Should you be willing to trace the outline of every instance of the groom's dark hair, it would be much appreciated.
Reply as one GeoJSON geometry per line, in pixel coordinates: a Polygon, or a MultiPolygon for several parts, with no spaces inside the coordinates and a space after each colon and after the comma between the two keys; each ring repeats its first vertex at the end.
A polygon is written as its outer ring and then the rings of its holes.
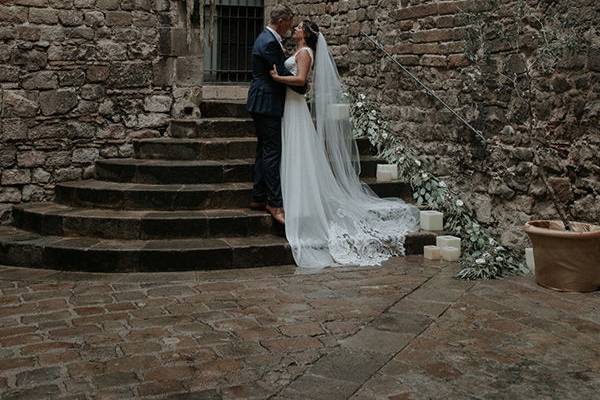
{"type": "Polygon", "coordinates": [[[293,12],[288,6],[279,4],[274,6],[270,13],[270,21],[273,25],[279,22],[279,20],[288,20],[293,18],[293,12]]]}

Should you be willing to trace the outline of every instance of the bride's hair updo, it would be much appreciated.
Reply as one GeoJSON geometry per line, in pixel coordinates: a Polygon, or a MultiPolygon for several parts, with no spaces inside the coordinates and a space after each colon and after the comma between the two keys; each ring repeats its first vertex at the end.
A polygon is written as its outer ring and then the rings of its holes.
{"type": "Polygon", "coordinates": [[[305,42],[315,53],[317,45],[319,32],[319,26],[315,23],[309,20],[302,20],[302,24],[305,35],[305,42]]]}

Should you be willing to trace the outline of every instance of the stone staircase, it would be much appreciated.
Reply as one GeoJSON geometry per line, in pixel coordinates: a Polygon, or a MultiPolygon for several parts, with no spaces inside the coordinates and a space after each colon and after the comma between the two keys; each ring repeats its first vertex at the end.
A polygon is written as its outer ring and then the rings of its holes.
{"type": "MultiPolygon", "coordinates": [[[[246,209],[251,199],[252,174],[256,141],[252,122],[241,103],[209,102],[201,104],[202,120],[172,120],[168,137],[135,140],[134,144],[135,156],[130,159],[99,159],[95,165],[95,178],[56,184],[54,202],[21,204],[13,208],[14,226],[0,226],[0,264],[99,272],[164,271],[239,268],[293,264],[293,260],[282,226],[274,223],[268,213],[246,209]]],[[[394,196],[410,200],[410,187],[400,182],[376,182],[374,178],[377,162],[366,140],[360,140],[362,178],[382,197],[394,196]]],[[[422,254],[422,245],[435,243],[435,234],[427,232],[417,232],[406,237],[407,254],[422,254]]]]}

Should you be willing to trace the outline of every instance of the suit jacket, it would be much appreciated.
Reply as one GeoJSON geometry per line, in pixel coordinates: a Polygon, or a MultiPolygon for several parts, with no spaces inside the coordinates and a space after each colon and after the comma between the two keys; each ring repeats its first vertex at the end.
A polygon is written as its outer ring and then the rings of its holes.
{"type": "MultiPolygon", "coordinates": [[[[275,64],[279,75],[284,76],[288,76],[292,75],[288,69],[284,66],[285,56],[280,44],[273,34],[266,28],[258,37],[255,42],[252,51],[252,79],[249,90],[246,107],[250,113],[254,113],[280,117],[283,115],[286,89],[286,85],[273,80],[269,73],[275,64]]],[[[306,93],[307,85],[303,87],[289,87],[301,94],[306,93]]]]}

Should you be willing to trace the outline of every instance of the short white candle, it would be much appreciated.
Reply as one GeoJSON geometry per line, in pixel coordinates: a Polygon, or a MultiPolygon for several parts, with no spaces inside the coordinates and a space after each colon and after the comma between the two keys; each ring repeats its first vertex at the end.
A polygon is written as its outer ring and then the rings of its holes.
{"type": "Polygon", "coordinates": [[[431,211],[420,211],[420,215],[421,229],[431,231],[439,231],[443,230],[443,213],[436,211],[431,211]]]}
{"type": "Polygon", "coordinates": [[[534,271],[535,269],[535,264],[533,248],[526,248],[525,250],[525,254],[526,262],[527,266],[530,271],[534,271]]]}
{"type": "Polygon", "coordinates": [[[395,164],[378,164],[377,167],[377,174],[376,172],[377,181],[390,181],[398,179],[398,166],[395,164]]]}
{"type": "Polygon", "coordinates": [[[424,246],[423,250],[424,258],[430,260],[439,260],[441,257],[441,250],[438,246],[428,245],[429,246],[424,246]]]}
{"type": "Polygon", "coordinates": [[[441,235],[436,237],[436,245],[439,247],[454,247],[460,249],[461,247],[461,239],[457,237],[448,235],[441,235]]]}
{"type": "Polygon", "coordinates": [[[441,250],[441,256],[443,260],[448,261],[458,261],[460,257],[460,249],[453,247],[442,247],[441,250]]]}

